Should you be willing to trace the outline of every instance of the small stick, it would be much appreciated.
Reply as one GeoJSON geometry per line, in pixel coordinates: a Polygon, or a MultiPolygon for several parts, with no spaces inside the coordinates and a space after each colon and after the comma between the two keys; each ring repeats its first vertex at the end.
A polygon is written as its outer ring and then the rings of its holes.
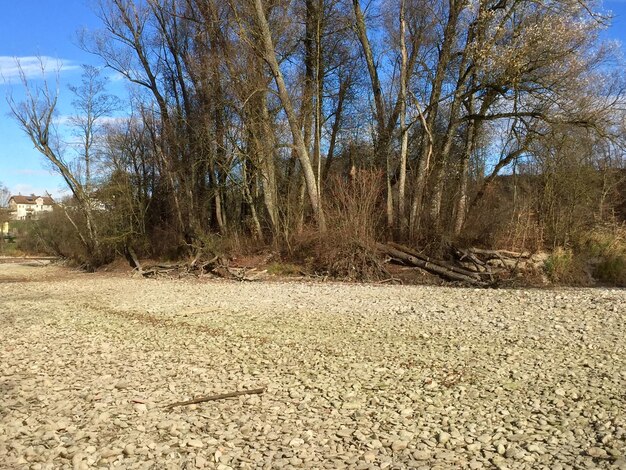
{"type": "Polygon", "coordinates": [[[264,386],[263,388],[244,390],[215,395],[206,396],[197,398],[187,401],[176,402],[165,406],[165,408],[170,409],[174,407],[181,406],[196,404],[211,401],[219,400],[234,397],[245,395],[259,394],[263,393],[267,389],[264,386]]]}

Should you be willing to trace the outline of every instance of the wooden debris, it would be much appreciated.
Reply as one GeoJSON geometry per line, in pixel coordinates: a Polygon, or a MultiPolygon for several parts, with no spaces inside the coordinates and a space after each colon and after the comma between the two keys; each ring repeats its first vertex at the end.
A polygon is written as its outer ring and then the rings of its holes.
{"type": "Polygon", "coordinates": [[[243,267],[231,267],[226,258],[217,255],[207,260],[203,260],[197,255],[187,263],[163,263],[146,266],[141,265],[136,255],[132,249],[127,249],[127,257],[134,268],[136,273],[147,278],[157,278],[161,276],[175,276],[179,278],[186,276],[193,276],[202,277],[209,275],[241,281],[256,281],[262,278],[267,272],[267,270],[259,271],[255,268],[243,267]]]}
{"type": "Polygon", "coordinates": [[[467,276],[473,277],[478,280],[480,279],[482,273],[474,271],[471,271],[462,267],[459,267],[445,261],[440,260],[436,260],[432,258],[422,254],[408,247],[403,246],[392,242],[390,242],[389,245],[399,250],[407,253],[428,263],[437,264],[453,272],[467,276]]]}
{"type": "Polygon", "coordinates": [[[487,286],[494,285],[505,279],[511,279],[519,268],[532,267],[533,257],[531,253],[525,252],[520,253],[506,250],[489,250],[477,248],[466,248],[452,247],[446,260],[436,259],[426,255],[415,249],[395,243],[390,242],[386,244],[377,243],[377,249],[382,253],[390,257],[392,261],[411,267],[417,267],[449,281],[461,282],[468,285],[487,286]]]}
{"type": "Polygon", "coordinates": [[[246,395],[261,394],[266,390],[266,387],[262,387],[262,388],[238,391],[221,394],[199,397],[191,400],[185,401],[177,402],[164,406],[164,408],[169,409],[180,406],[184,406],[218,400],[246,395]]]}
{"type": "Polygon", "coordinates": [[[405,250],[398,249],[399,245],[392,246],[389,244],[378,244],[376,245],[378,250],[403,263],[423,269],[447,280],[461,282],[473,285],[487,285],[482,281],[473,273],[470,275],[461,273],[451,269],[440,262],[435,261],[429,258],[426,260],[409,253],[405,250]]]}

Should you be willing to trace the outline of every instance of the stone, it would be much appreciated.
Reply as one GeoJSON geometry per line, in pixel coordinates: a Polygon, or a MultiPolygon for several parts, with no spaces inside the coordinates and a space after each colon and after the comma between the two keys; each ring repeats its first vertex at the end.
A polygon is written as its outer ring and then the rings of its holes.
{"type": "Polygon", "coordinates": [[[146,404],[140,403],[136,403],[138,404],[134,404],[133,407],[138,414],[143,414],[147,413],[148,409],[146,404]]]}
{"type": "Polygon", "coordinates": [[[522,453],[520,449],[515,447],[509,447],[505,452],[504,454],[506,458],[515,459],[519,459],[522,455],[522,453]]]}
{"type": "Polygon", "coordinates": [[[370,447],[374,449],[378,449],[383,447],[383,445],[381,441],[377,439],[373,439],[369,444],[369,448],[370,447]]]}
{"type": "Polygon", "coordinates": [[[526,448],[528,451],[529,452],[540,454],[544,454],[545,453],[545,449],[541,446],[537,444],[533,443],[534,444],[529,444],[526,448]]]}
{"type": "Polygon", "coordinates": [[[186,442],[187,446],[195,448],[203,448],[204,446],[203,442],[199,439],[191,439],[186,442]]]}
{"type": "Polygon", "coordinates": [[[482,444],[478,442],[470,444],[467,445],[467,449],[471,452],[477,452],[481,450],[482,446],[482,444]]]}
{"type": "Polygon", "coordinates": [[[398,440],[397,440],[392,443],[391,447],[394,452],[397,452],[406,449],[408,446],[408,441],[398,440]]]}
{"type": "Polygon", "coordinates": [[[123,449],[119,448],[106,448],[101,451],[101,457],[106,459],[107,458],[119,455],[123,453],[123,449]]]}
{"type": "MultiPolygon", "coordinates": [[[[626,347],[626,327],[621,316],[608,314],[610,306],[626,304],[626,291],[614,289],[502,290],[443,289],[435,286],[377,287],[328,283],[238,283],[159,278],[147,281],[102,272],[95,276],[68,272],[52,282],[24,282],[17,286],[1,283],[6,264],[0,262],[0,301],[9,304],[0,314],[10,327],[0,329],[0,342],[12,358],[0,364],[0,467],[39,470],[83,468],[144,470],[157,469],[274,469],[439,469],[465,468],[554,469],[624,468],[623,384],[626,379],[621,353],[626,347]],[[161,405],[191,396],[268,386],[264,394],[166,410],[161,405]],[[463,380],[448,387],[447,378],[464,368],[463,380]],[[389,312],[413,308],[413,314],[390,317],[389,312]],[[430,391],[424,388],[429,379],[439,385],[430,391]],[[128,388],[115,388],[116,381],[125,381],[128,388]]],[[[33,279],[47,276],[40,266],[33,279]]]]}
{"type": "Polygon", "coordinates": [[[303,445],[305,441],[303,439],[299,438],[294,438],[289,441],[289,445],[292,447],[299,447],[303,445]]]}
{"type": "Polygon", "coordinates": [[[597,447],[591,447],[587,450],[587,454],[592,457],[597,458],[605,458],[609,455],[607,453],[604,449],[597,447]]]}
{"type": "Polygon", "coordinates": [[[427,460],[431,458],[432,454],[432,452],[428,450],[416,450],[412,455],[415,460],[427,460]]]}
{"type": "Polygon", "coordinates": [[[347,438],[345,437],[349,437],[353,434],[353,430],[352,430],[348,428],[342,428],[337,432],[337,436],[347,438]]]}
{"type": "Polygon", "coordinates": [[[367,452],[363,454],[363,460],[365,460],[365,462],[370,463],[374,462],[376,458],[376,454],[372,452],[367,452]]]}
{"type": "Polygon", "coordinates": [[[491,461],[494,466],[499,470],[508,470],[508,465],[507,467],[506,461],[502,456],[498,455],[497,455],[493,457],[491,461]]]}

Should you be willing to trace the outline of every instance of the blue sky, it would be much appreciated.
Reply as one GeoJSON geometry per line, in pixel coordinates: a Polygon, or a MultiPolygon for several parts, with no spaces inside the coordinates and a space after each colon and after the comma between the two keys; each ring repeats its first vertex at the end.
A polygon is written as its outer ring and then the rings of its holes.
{"type": "Polygon", "coordinates": [[[615,16],[609,30],[605,32],[605,37],[617,40],[622,43],[622,50],[626,51],[624,46],[626,43],[626,0],[613,0],[603,2],[604,10],[611,12],[615,16]]]}
{"type": "MultiPolygon", "coordinates": [[[[77,31],[84,29],[95,29],[99,27],[99,22],[90,5],[92,0],[0,0],[0,13],[4,19],[0,32],[0,71],[4,76],[4,81],[0,76],[0,180],[15,194],[42,194],[47,191],[57,196],[65,192],[61,179],[47,168],[43,157],[34,150],[32,144],[11,117],[5,97],[11,92],[18,102],[22,94],[21,87],[15,80],[15,58],[20,58],[25,71],[39,77],[33,58],[37,56],[45,57],[52,68],[57,64],[61,65],[59,110],[60,114],[69,113],[70,98],[66,85],[80,81],[80,64],[100,65],[98,58],[83,51],[77,45],[77,31]]],[[[604,3],[604,9],[613,12],[615,18],[611,28],[605,33],[605,37],[626,43],[626,0],[613,0],[604,3]]],[[[124,87],[122,83],[111,82],[109,92],[124,96],[124,87]]]]}
{"type": "MultiPolygon", "coordinates": [[[[0,33],[0,84],[0,182],[4,183],[13,194],[42,194],[49,191],[53,196],[66,192],[60,177],[49,170],[43,157],[35,151],[32,144],[11,116],[6,96],[11,93],[19,103],[23,95],[21,85],[17,82],[15,58],[19,59],[26,74],[35,79],[41,78],[36,57],[41,55],[51,71],[60,66],[59,78],[60,82],[59,114],[71,113],[70,103],[72,99],[66,85],[72,83],[77,85],[80,80],[80,64],[100,65],[98,58],[81,50],[77,44],[77,32],[82,29],[97,29],[100,22],[86,0],[0,0],[0,13],[4,18],[0,33]]],[[[123,84],[111,82],[109,93],[124,94],[123,84]]]]}

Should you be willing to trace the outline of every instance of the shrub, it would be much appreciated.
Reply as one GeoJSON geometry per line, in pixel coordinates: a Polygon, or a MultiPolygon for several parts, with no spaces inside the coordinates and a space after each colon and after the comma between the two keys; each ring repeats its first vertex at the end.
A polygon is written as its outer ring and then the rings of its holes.
{"type": "Polygon", "coordinates": [[[350,178],[334,177],[329,184],[330,193],[325,206],[326,219],[328,228],[323,234],[313,230],[304,231],[291,243],[290,256],[295,261],[304,264],[308,270],[336,278],[361,281],[382,279],[389,276],[382,264],[375,248],[376,234],[382,232],[385,211],[383,205],[383,172],[367,170],[358,170],[350,178]]]}
{"type": "Polygon", "coordinates": [[[603,258],[595,268],[593,274],[596,279],[604,283],[619,286],[626,287],[626,255],[610,255],[610,256],[603,258]]]}
{"type": "Polygon", "coordinates": [[[547,275],[551,282],[575,285],[587,285],[595,281],[611,285],[626,286],[626,226],[614,223],[597,226],[579,238],[572,249],[556,248],[546,261],[544,266],[547,275]]]}
{"type": "Polygon", "coordinates": [[[273,262],[267,266],[267,272],[272,275],[281,276],[291,276],[300,274],[302,271],[301,267],[297,265],[291,263],[273,262]]]}
{"type": "Polygon", "coordinates": [[[582,244],[583,249],[587,254],[594,266],[593,273],[594,278],[603,283],[620,286],[626,286],[626,227],[622,224],[613,223],[597,227],[587,235],[582,244]]]}
{"type": "Polygon", "coordinates": [[[580,256],[576,256],[570,248],[557,247],[546,260],[544,266],[545,271],[550,281],[561,284],[578,285],[588,285],[590,282],[589,274],[585,271],[585,265],[580,256]]]}

